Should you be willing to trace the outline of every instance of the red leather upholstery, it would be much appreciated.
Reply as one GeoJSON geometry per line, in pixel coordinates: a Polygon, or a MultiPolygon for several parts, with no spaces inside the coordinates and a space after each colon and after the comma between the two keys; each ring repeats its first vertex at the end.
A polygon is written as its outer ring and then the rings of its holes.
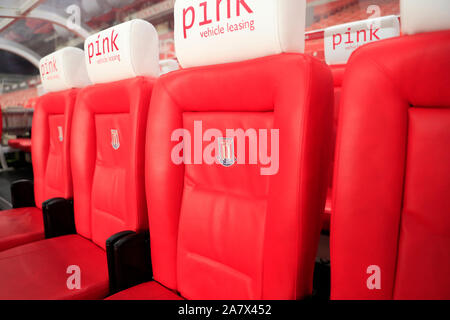
{"type": "Polygon", "coordinates": [[[10,147],[15,149],[19,149],[26,152],[31,152],[31,139],[27,138],[17,138],[15,139],[10,139],[8,140],[8,144],[10,147]]]}
{"type": "Polygon", "coordinates": [[[155,280],[150,282],[144,283],[125,290],[115,294],[107,298],[106,300],[184,300],[182,298],[170,290],[159,284],[155,280]]]}
{"type": "Polygon", "coordinates": [[[282,54],[243,62],[180,70],[161,77],[157,83],[150,107],[146,149],[146,185],[151,243],[152,262],[155,280],[189,299],[296,299],[311,294],[314,262],[320,228],[320,215],[324,208],[327,180],[325,167],[330,162],[328,149],[332,123],[332,74],[327,66],[311,57],[297,54],[282,54]],[[176,165],[171,160],[171,150],[178,142],[170,141],[173,130],[180,128],[192,129],[194,120],[203,120],[203,130],[210,128],[224,129],[247,128],[263,129],[278,128],[280,133],[280,153],[279,172],[272,176],[260,176],[259,165],[234,165],[227,168],[220,165],[176,165]]]}
{"type": "MultiPolygon", "coordinates": [[[[106,239],[115,233],[126,230],[140,231],[148,228],[144,184],[144,147],[147,116],[154,79],[135,78],[106,84],[93,85],[80,90],[73,116],[71,142],[71,160],[73,179],[75,222],[78,235],[48,239],[8,250],[0,254],[0,299],[100,299],[106,297],[109,290],[107,263],[104,249],[106,239]],[[65,269],[70,265],[77,265],[81,267],[82,285],[81,290],[69,290],[65,287],[68,276],[65,269]],[[118,139],[113,141],[111,130],[118,130],[118,139]],[[115,151],[113,142],[120,143],[115,151]]],[[[37,147],[33,140],[33,148],[37,147]]]]}
{"type": "Polygon", "coordinates": [[[19,149],[21,149],[23,151],[27,152],[31,152],[31,143],[32,145],[31,139],[27,139],[22,141],[19,143],[19,149]]]}
{"type": "Polygon", "coordinates": [[[93,299],[106,296],[109,288],[106,255],[104,251],[90,241],[78,235],[69,235],[35,242],[0,252],[0,299],[93,299]],[[67,268],[72,265],[80,266],[81,275],[81,289],[69,289],[66,282],[72,273],[67,273],[67,268]]]}
{"type": "Polygon", "coordinates": [[[75,220],[78,233],[105,249],[105,240],[115,233],[125,230],[141,231],[148,229],[147,214],[144,186],[144,151],[147,116],[154,80],[141,77],[111,83],[94,85],[83,89],[80,93],[72,125],[73,143],[71,150],[73,176],[75,220]],[[117,150],[112,147],[112,130],[117,130],[119,146],[117,150]]]}
{"type": "Polygon", "coordinates": [[[40,240],[44,238],[44,233],[42,212],[40,209],[33,207],[28,208],[22,208],[0,211],[0,251],[5,250],[20,245],[34,241],[40,240]]]}
{"type": "Polygon", "coordinates": [[[14,139],[10,139],[8,140],[8,144],[11,148],[18,149],[20,148],[20,144],[25,141],[30,139],[26,138],[16,138],[14,139]]]}
{"type": "Polygon", "coordinates": [[[403,37],[371,44],[358,49],[353,55],[347,67],[342,97],[337,146],[335,173],[334,208],[331,230],[331,293],[333,299],[450,299],[450,215],[450,130],[450,30],[403,37]],[[373,273],[367,271],[369,266],[378,266],[380,270],[380,288],[369,289],[366,282],[373,273]]]}
{"type": "Polygon", "coordinates": [[[18,143],[13,147],[27,151],[31,150],[34,176],[34,185],[36,208],[24,208],[5,211],[0,211],[0,251],[4,250],[33,241],[44,239],[43,219],[41,209],[43,201],[57,197],[72,198],[72,182],[69,153],[72,116],[78,89],[73,89],[64,91],[47,94],[38,98],[33,118],[32,133],[32,139],[15,139],[10,143],[18,143]]]}
{"type": "Polygon", "coordinates": [[[70,161],[70,140],[72,117],[77,95],[79,91],[78,89],[70,89],[65,91],[50,93],[40,97],[37,102],[33,117],[32,132],[32,160],[34,177],[35,195],[36,206],[40,209],[43,201],[57,197],[68,198],[72,197],[72,185],[70,161]]]}
{"type": "Polygon", "coordinates": [[[332,199],[331,201],[333,179],[334,153],[336,138],[337,127],[339,108],[340,101],[341,91],[345,69],[345,65],[332,65],[330,67],[333,75],[334,93],[334,109],[333,113],[334,117],[333,126],[333,133],[331,142],[332,144],[331,151],[332,149],[332,156],[329,169],[331,173],[330,176],[329,186],[324,212],[322,219],[322,230],[329,231],[330,225],[331,216],[332,208],[332,199]]]}

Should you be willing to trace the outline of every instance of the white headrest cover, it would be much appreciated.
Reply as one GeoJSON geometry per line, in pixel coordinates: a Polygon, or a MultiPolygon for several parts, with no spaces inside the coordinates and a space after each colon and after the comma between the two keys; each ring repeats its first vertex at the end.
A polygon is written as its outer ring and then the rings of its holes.
{"type": "Polygon", "coordinates": [[[71,47],[66,47],[46,56],[40,60],[40,72],[42,84],[46,92],[50,92],[66,90],[72,88],[80,88],[91,84],[87,74],[86,67],[84,61],[84,53],[82,49],[71,47]]]}
{"type": "Polygon", "coordinates": [[[402,28],[402,32],[405,34],[412,34],[444,30],[450,29],[450,0],[401,0],[400,5],[402,28]]]}
{"type": "Polygon", "coordinates": [[[175,30],[174,34],[177,57],[181,66],[185,68],[190,67],[234,62],[287,52],[303,52],[305,43],[304,36],[306,12],[306,0],[206,0],[202,1],[194,0],[176,0],[174,10],[175,30]]]}
{"type": "Polygon", "coordinates": [[[102,31],[87,38],[85,42],[85,57],[88,73],[90,78],[93,83],[103,83],[116,81],[141,76],[158,77],[159,73],[159,46],[158,35],[153,25],[144,20],[136,19],[112,27],[102,31]]]}
{"type": "Polygon", "coordinates": [[[353,51],[364,44],[389,38],[395,37],[400,35],[400,26],[399,19],[395,16],[387,16],[384,17],[359,21],[335,26],[325,29],[324,47],[325,49],[325,59],[327,63],[331,65],[336,64],[346,64],[353,51]]]}

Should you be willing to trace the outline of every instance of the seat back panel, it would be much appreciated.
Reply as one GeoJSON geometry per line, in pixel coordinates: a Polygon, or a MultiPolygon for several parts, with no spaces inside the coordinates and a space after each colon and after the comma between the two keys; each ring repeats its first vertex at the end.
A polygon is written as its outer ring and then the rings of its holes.
{"type": "MultiPolygon", "coordinates": [[[[333,95],[331,72],[327,66],[307,56],[296,54],[283,54],[237,63],[180,70],[161,77],[156,86],[150,109],[146,151],[146,179],[153,272],[155,280],[191,299],[212,298],[275,299],[292,299],[305,296],[311,289],[314,257],[316,252],[320,226],[320,216],[325,200],[327,171],[321,169],[329,164],[329,140],[331,136],[333,95]],[[235,163],[227,168],[219,164],[176,164],[171,160],[172,150],[180,141],[171,139],[173,132],[180,128],[195,131],[194,123],[202,120],[203,131],[213,128],[219,129],[225,137],[225,129],[279,129],[279,157],[278,170],[272,175],[261,175],[260,157],[257,165],[235,163]]],[[[269,154],[274,150],[268,133],[269,154]]],[[[206,150],[209,143],[204,143],[202,150],[206,150]]],[[[235,152],[239,143],[235,141],[235,152]]]]}
{"type": "MultiPolygon", "coordinates": [[[[178,271],[179,290],[185,298],[198,298],[249,299],[261,297],[261,263],[264,239],[264,227],[270,179],[268,175],[261,175],[261,164],[258,160],[258,151],[271,155],[271,129],[273,129],[273,112],[184,112],[183,117],[183,127],[191,132],[198,130],[201,122],[203,133],[212,132],[207,130],[218,130],[217,137],[213,137],[210,142],[203,142],[202,153],[212,153],[214,161],[220,152],[219,137],[228,137],[233,139],[232,157],[238,162],[228,168],[220,164],[209,165],[205,163],[185,165],[184,186],[179,228],[178,271]],[[265,135],[268,151],[265,146],[257,146],[261,136],[265,135]],[[192,274],[200,274],[202,285],[198,286],[198,278],[192,274]]],[[[196,151],[191,144],[191,155],[196,151]]]]}
{"type": "Polygon", "coordinates": [[[450,197],[445,196],[450,189],[450,152],[444,146],[450,146],[450,108],[433,109],[412,107],[409,111],[409,122],[404,201],[401,223],[394,297],[400,299],[419,299],[425,295],[429,299],[450,295],[450,277],[443,276],[448,273],[448,264],[444,261],[450,261],[450,221],[449,217],[450,209],[450,197]]]}
{"type": "Polygon", "coordinates": [[[61,115],[51,115],[48,117],[49,127],[50,141],[45,180],[46,178],[45,193],[47,199],[61,196],[61,191],[65,189],[63,176],[66,175],[67,165],[63,162],[67,161],[67,154],[65,157],[63,129],[65,126],[65,117],[62,113],[61,115]]]}
{"type": "MultiPolygon", "coordinates": [[[[93,227],[105,225],[109,226],[107,233],[111,233],[111,229],[118,231],[128,227],[128,222],[132,221],[133,217],[128,215],[130,213],[127,209],[129,203],[133,200],[127,190],[132,184],[134,178],[130,171],[133,166],[133,158],[128,156],[132,153],[133,145],[133,141],[131,141],[130,114],[116,113],[118,114],[95,114],[97,153],[97,158],[95,164],[95,172],[93,177],[92,196],[92,221],[93,227]]],[[[94,235],[94,241],[100,241],[109,235],[99,232],[96,238],[94,235]]],[[[104,228],[99,228],[100,231],[104,228]]]]}
{"type": "Polygon", "coordinates": [[[72,182],[70,160],[70,142],[72,115],[79,89],[70,89],[59,92],[49,93],[39,98],[37,102],[33,118],[32,131],[32,158],[35,188],[35,199],[37,208],[41,208],[42,202],[55,197],[59,197],[68,198],[72,197],[72,182]]]}
{"type": "Polygon", "coordinates": [[[97,244],[104,248],[106,239],[115,233],[125,230],[141,231],[147,229],[147,218],[144,197],[144,161],[143,156],[147,112],[154,80],[139,77],[106,84],[95,85],[84,89],[80,94],[80,100],[76,108],[73,130],[77,135],[74,139],[71,155],[74,174],[75,216],[77,231],[82,235],[93,240],[97,244]]]}

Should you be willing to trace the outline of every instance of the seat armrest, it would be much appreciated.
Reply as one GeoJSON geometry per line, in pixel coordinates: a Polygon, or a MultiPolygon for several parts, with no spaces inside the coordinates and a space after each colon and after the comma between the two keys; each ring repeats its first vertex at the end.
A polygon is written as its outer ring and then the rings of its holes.
{"type": "Polygon", "coordinates": [[[34,185],[33,181],[29,180],[18,180],[14,182],[10,186],[12,203],[13,208],[36,207],[35,201],[34,194],[34,185]]]}
{"type": "Polygon", "coordinates": [[[45,238],[51,238],[76,233],[74,218],[73,199],[54,198],[43,202],[42,206],[44,226],[45,238]]]}
{"type": "Polygon", "coordinates": [[[110,290],[111,294],[124,290],[138,284],[152,280],[152,271],[150,251],[150,245],[149,232],[138,233],[131,231],[126,231],[114,235],[107,240],[106,245],[110,290]]]}

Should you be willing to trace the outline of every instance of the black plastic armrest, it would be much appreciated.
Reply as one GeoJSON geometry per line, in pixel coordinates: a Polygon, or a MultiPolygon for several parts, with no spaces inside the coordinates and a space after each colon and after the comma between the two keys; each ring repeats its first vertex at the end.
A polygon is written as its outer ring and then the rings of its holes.
{"type": "Polygon", "coordinates": [[[33,181],[29,180],[19,180],[12,183],[10,188],[11,192],[12,205],[14,209],[15,208],[35,207],[34,189],[34,185],[33,181]]]}
{"type": "Polygon", "coordinates": [[[54,198],[43,202],[42,206],[44,226],[45,238],[51,238],[76,233],[74,218],[73,199],[54,198]]]}
{"type": "Polygon", "coordinates": [[[132,231],[125,231],[114,235],[107,239],[106,245],[110,289],[111,294],[115,293],[141,283],[152,280],[152,271],[150,251],[150,241],[148,232],[137,233],[132,231]]]}

